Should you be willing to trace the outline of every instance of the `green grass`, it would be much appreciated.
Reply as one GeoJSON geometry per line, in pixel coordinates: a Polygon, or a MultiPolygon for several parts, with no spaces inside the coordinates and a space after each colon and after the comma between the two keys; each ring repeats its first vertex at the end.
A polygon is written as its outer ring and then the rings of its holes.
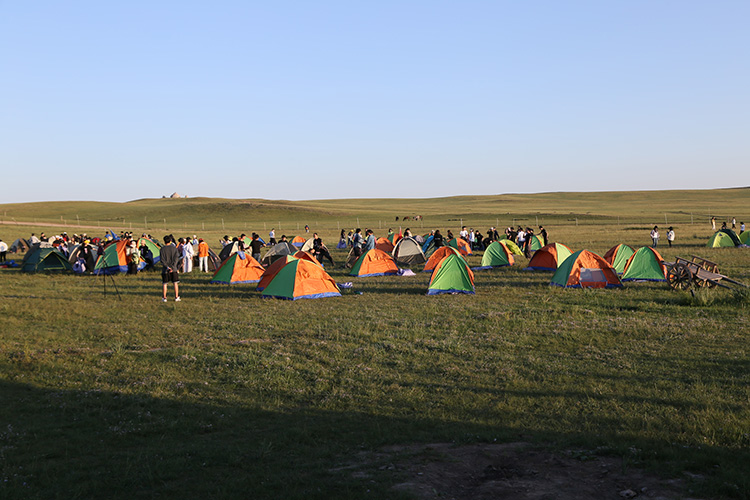
{"type": "MultiPolygon", "coordinates": [[[[691,294],[670,291],[663,283],[628,284],[621,290],[565,290],[548,287],[550,274],[523,272],[524,258],[514,267],[476,273],[476,296],[425,296],[428,275],[352,279],[341,268],[331,271],[337,281],[354,281],[354,290],[339,298],[290,302],[261,299],[252,286],[210,286],[206,275],[183,276],[181,303],[161,304],[158,273],[114,277],[121,299],[114,294],[110,280],[103,296],[103,279],[90,276],[30,275],[2,269],[0,311],[0,496],[4,498],[117,498],[150,497],[233,498],[393,498],[398,496],[378,474],[364,480],[345,467],[361,452],[396,443],[527,441],[543,446],[621,455],[630,463],[674,478],[687,471],[707,477],[691,486],[694,496],[748,498],[750,458],[750,369],[747,341],[749,302],[746,294],[715,289],[691,294]]],[[[551,236],[576,250],[585,247],[600,253],[622,241],[636,246],[648,243],[648,227],[619,225],[610,223],[550,225],[551,236]]],[[[750,284],[750,251],[741,249],[710,250],[703,247],[710,231],[705,223],[678,226],[678,247],[661,249],[666,259],[695,254],[713,259],[730,276],[750,284]]],[[[336,241],[335,215],[326,219],[323,233],[329,243],[336,241]]],[[[201,231],[199,216],[183,229],[213,238],[222,231],[201,231]]],[[[433,201],[417,200],[390,209],[397,213],[433,201]]],[[[337,211],[329,202],[309,202],[317,210],[337,211]]],[[[19,226],[19,236],[32,228],[19,226]]]]}

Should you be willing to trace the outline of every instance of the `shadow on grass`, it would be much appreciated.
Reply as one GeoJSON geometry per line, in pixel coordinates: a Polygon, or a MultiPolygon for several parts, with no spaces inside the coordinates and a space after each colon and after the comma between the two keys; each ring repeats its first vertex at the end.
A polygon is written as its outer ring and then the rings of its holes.
{"type": "MultiPolygon", "coordinates": [[[[96,391],[42,389],[22,383],[0,382],[3,405],[0,410],[0,498],[325,498],[400,498],[390,487],[391,476],[381,479],[371,474],[365,479],[349,466],[359,453],[392,444],[444,442],[505,442],[522,440],[566,446],[597,446],[606,440],[579,432],[565,435],[541,431],[449,421],[423,419],[416,416],[389,417],[353,411],[328,411],[292,408],[282,411],[270,411],[242,405],[210,404],[183,399],[173,400],[144,395],[96,391]]],[[[717,448],[688,451],[662,443],[630,442],[608,442],[610,453],[632,446],[660,450],[653,458],[664,472],[664,460],[679,460],[679,467],[711,468],[708,464],[721,464],[723,472],[736,479],[740,474],[727,469],[749,463],[748,454],[717,448]]]]}

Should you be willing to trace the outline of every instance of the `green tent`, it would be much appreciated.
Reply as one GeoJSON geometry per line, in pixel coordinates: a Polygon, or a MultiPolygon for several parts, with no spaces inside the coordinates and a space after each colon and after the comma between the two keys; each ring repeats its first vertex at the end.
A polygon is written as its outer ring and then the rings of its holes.
{"type": "Polygon", "coordinates": [[[490,269],[496,267],[508,266],[513,265],[514,261],[511,251],[501,242],[495,241],[488,246],[483,255],[481,263],[481,267],[475,269],[490,269]]]}
{"type": "Polygon", "coordinates": [[[304,259],[296,259],[285,264],[271,280],[262,291],[262,296],[291,300],[320,298],[341,296],[340,290],[335,282],[320,265],[304,259]]]}
{"type": "Polygon", "coordinates": [[[650,247],[642,247],[633,254],[628,261],[621,279],[623,281],[666,281],[666,270],[661,255],[654,249],[650,247]]]}
{"type": "MultiPolygon", "coordinates": [[[[140,248],[144,243],[152,253],[153,259],[153,263],[156,264],[160,262],[160,255],[161,247],[159,243],[147,237],[140,237],[137,242],[137,246],[140,248]]],[[[197,254],[197,246],[195,251],[197,254]]]]}
{"type": "Polygon", "coordinates": [[[25,256],[21,266],[21,272],[32,272],[73,271],[72,266],[65,256],[54,248],[42,248],[38,246],[34,246],[25,256]]]}
{"type": "Polygon", "coordinates": [[[741,245],[742,243],[736,233],[731,230],[727,229],[718,231],[710,238],[706,246],[711,248],[726,247],[733,247],[741,245]]]}
{"type": "Polygon", "coordinates": [[[452,294],[462,293],[467,294],[474,294],[474,278],[473,273],[469,268],[464,259],[459,255],[451,254],[440,261],[432,273],[427,293],[427,295],[433,295],[449,293],[452,294]]]}
{"type": "Polygon", "coordinates": [[[584,249],[570,255],[560,264],[552,278],[550,285],[558,286],[566,288],[604,288],[621,287],[622,285],[615,271],[606,260],[594,253],[584,249]]]}
{"type": "Polygon", "coordinates": [[[618,275],[623,273],[628,260],[633,254],[635,252],[633,248],[625,244],[618,244],[606,252],[603,258],[617,271],[618,275]]]}
{"type": "Polygon", "coordinates": [[[739,234],[738,237],[741,243],[745,245],[750,245],[750,232],[746,231],[739,234]]]}
{"type": "Polygon", "coordinates": [[[523,256],[523,253],[516,243],[512,242],[511,240],[505,239],[504,239],[497,240],[502,243],[510,250],[512,254],[516,255],[523,256]]]}
{"type": "Polygon", "coordinates": [[[524,270],[547,271],[556,271],[563,262],[573,253],[571,249],[562,243],[550,243],[536,251],[530,260],[528,266],[524,270]]]}
{"type": "Polygon", "coordinates": [[[533,235],[531,236],[530,245],[530,250],[533,252],[540,249],[544,246],[543,241],[541,237],[537,235],[533,235]]]}

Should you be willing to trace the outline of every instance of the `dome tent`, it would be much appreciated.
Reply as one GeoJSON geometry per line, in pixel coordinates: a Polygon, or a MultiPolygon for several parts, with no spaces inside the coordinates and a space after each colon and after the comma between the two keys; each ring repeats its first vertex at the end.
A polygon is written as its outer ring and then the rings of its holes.
{"type": "Polygon", "coordinates": [[[587,250],[581,250],[570,255],[558,268],[553,276],[550,284],[567,288],[599,288],[622,287],[622,284],[614,269],[601,257],[594,253],[587,250]]]}
{"type": "Polygon", "coordinates": [[[634,254],[634,249],[626,244],[619,244],[609,249],[605,254],[604,258],[619,274],[623,273],[628,260],[634,254]]]}
{"type": "Polygon", "coordinates": [[[667,271],[660,254],[654,249],[650,247],[641,247],[628,259],[623,273],[621,277],[622,281],[666,281],[666,277],[667,271]]]}
{"type": "Polygon", "coordinates": [[[294,259],[283,266],[263,289],[262,296],[291,300],[320,298],[341,296],[340,292],[335,282],[322,267],[304,259],[294,259]]]}
{"type": "Polygon", "coordinates": [[[536,251],[530,260],[528,265],[524,270],[549,271],[556,271],[565,260],[573,253],[571,249],[562,243],[551,243],[536,251]]]}
{"type": "Polygon", "coordinates": [[[514,265],[514,260],[513,255],[509,249],[501,241],[495,241],[490,244],[485,251],[482,258],[481,266],[474,270],[481,270],[490,269],[495,267],[510,266],[514,265]]]}
{"type": "Polygon", "coordinates": [[[458,253],[449,255],[440,261],[433,271],[428,288],[427,295],[450,294],[475,294],[473,273],[465,261],[458,253]]]}

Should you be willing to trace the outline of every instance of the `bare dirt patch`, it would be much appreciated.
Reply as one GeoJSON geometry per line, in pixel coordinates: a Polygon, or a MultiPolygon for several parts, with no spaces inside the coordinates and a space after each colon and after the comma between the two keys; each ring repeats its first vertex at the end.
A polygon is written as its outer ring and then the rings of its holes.
{"type": "Polygon", "coordinates": [[[426,445],[392,446],[373,452],[361,452],[355,461],[336,470],[350,469],[354,477],[394,483],[393,490],[409,493],[418,499],[531,500],[568,500],[641,498],[656,499],[685,499],[689,497],[686,484],[682,479],[666,479],[627,465],[622,458],[585,454],[577,450],[559,453],[535,448],[527,443],[457,445],[440,443],[426,445]]]}

